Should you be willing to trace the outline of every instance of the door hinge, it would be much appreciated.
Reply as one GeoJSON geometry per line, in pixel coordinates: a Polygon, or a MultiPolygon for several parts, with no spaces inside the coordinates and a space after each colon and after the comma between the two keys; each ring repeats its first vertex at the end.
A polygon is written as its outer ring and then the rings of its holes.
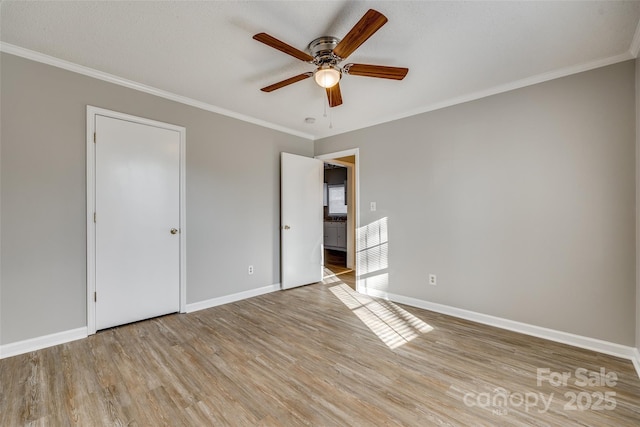
{"type": "Polygon", "coordinates": [[[94,132],[93,137],[93,142],[96,143],[97,135],[96,137],[96,132],[94,132]]]}
{"type": "Polygon", "coordinates": [[[96,223],[96,219],[97,215],[95,211],[94,213],[93,215],[93,219],[94,223],[96,223]]]}
{"type": "Polygon", "coordinates": [[[94,302],[97,302],[97,292],[94,292],[94,302]]]}

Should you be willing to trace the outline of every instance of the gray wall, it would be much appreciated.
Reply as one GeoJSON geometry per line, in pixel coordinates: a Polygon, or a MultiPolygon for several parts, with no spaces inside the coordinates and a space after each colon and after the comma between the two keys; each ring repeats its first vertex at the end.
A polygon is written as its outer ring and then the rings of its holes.
{"type": "Polygon", "coordinates": [[[635,112],[636,122],[636,297],[636,347],[640,352],[640,57],[635,61],[636,69],[635,83],[636,91],[636,108],[635,112]]]}
{"type": "Polygon", "coordinates": [[[316,141],[315,154],[323,154],[356,147],[360,148],[360,225],[377,231],[376,221],[386,217],[389,242],[371,250],[371,257],[368,270],[362,268],[370,288],[626,345],[635,345],[635,112],[634,88],[635,62],[629,61],[428,113],[316,141]],[[428,273],[437,274],[438,286],[427,285],[428,273]],[[369,202],[377,201],[377,211],[370,213],[369,202]]]}
{"type": "Polygon", "coordinates": [[[86,326],[85,133],[87,104],[183,126],[187,128],[187,302],[191,303],[273,284],[279,282],[279,152],[283,151],[310,156],[314,153],[312,141],[282,133],[7,54],[1,54],[1,107],[2,112],[0,181],[1,259],[0,343],[4,344],[86,326]],[[247,275],[248,264],[255,265],[255,275],[247,275]]]}

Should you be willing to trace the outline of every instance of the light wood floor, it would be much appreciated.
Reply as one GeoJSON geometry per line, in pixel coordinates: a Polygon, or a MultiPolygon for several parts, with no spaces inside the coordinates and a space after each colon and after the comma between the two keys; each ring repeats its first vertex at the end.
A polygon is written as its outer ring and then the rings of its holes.
{"type": "Polygon", "coordinates": [[[325,264],[324,273],[325,283],[330,283],[336,279],[348,285],[354,290],[356,289],[355,271],[346,267],[346,252],[324,249],[324,256],[325,264]]]}
{"type": "Polygon", "coordinates": [[[356,289],[355,271],[351,269],[345,267],[326,265],[324,269],[324,273],[325,283],[329,283],[337,281],[343,282],[354,290],[356,289]]]}
{"type": "Polygon", "coordinates": [[[640,381],[628,361],[421,310],[360,296],[334,276],[322,283],[266,295],[189,314],[177,314],[103,331],[86,339],[22,355],[0,361],[0,425],[99,426],[125,425],[138,426],[291,426],[302,425],[325,426],[437,425],[460,426],[640,426],[640,381]],[[617,374],[616,385],[579,387],[576,383],[576,368],[617,374]],[[567,385],[552,386],[547,380],[537,386],[536,369],[549,369],[549,374],[569,372],[572,376],[567,385]],[[551,403],[547,411],[541,401],[533,407],[533,396],[542,396],[551,403]],[[580,399],[571,411],[571,393],[580,399]],[[599,395],[608,397],[596,405],[599,395]]]}

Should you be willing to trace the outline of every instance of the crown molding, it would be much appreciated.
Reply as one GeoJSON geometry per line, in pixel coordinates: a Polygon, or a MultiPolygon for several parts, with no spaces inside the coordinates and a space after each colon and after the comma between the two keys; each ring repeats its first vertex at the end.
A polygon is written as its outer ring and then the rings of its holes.
{"type": "Polygon", "coordinates": [[[210,104],[187,97],[179,95],[130,80],[71,62],[4,42],[0,42],[0,52],[6,53],[49,65],[118,85],[173,101],[232,118],[313,141],[316,138],[310,134],[301,132],[229,110],[210,104]]]}
{"type": "Polygon", "coordinates": [[[314,135],[302,132],[229,110],[210,104],[149,86],[61,59],[4,42],[0,42],[0,51],[98,79],[170,100],[267,128],[314,141],[402,119],[499,94],[556,79],[606,66],[636,58],[640,51],[640,20],[629,51],[618,55],[541,74],[446,100],[415,109],[377,121],[373,121],[356,127],[341,128],[318,135],[314,135]]]}
{"type": "Polygon", "coordinates": [[[329,132],[315,138],[317,140],[386,123],[453,106],[526,87],[591,70],[603,67],[635,58],[630,51],[618,55],[578,65],[566,67],[549,72],[536,75],[501,85],[457,97],[444,100],[440,102],[392,116],[382,121],[371,122],[365,125],[347,129],[342,128],[339,131],[329,132]]]}

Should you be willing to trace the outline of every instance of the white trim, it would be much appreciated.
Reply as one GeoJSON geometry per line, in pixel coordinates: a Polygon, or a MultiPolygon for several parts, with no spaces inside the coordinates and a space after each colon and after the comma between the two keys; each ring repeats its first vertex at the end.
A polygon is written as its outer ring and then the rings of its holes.
{"type": "Polygon", "coordinates": [[[271,285],[239,292],[234,294],[224,296],[210,299],[186,305],[186,313],[191,313],[197,311],[246,299],[265,294],[280,290],[280,283],[276,283],[271,285]]]}
{"type": "Polygon", "coordinates": [[[86,249],[87,257],[86,261],[87,265],[86,269],[87,279],[86,301],[87,313],[87,330],[88,334],[93,334],[96,332],[95,318],[95,307],[93,295],[96,289],[95,284],[95,225],[93,222],[93,215],[95,207],[95,146],[92,141],[95,130],[95,115],[90,113],[91,106],[87,106],[86,127],[86,211],[86,249]]]}
{"type": "Polygon", "coordinates": [[[0,42],[0,51],[84,75],[177,102],[267,128],[293,135],[313,141],[409,117],[498,94],[590,70],[610,65],[637,57],[640,49],[640,22],[629,51],[622,54],[533,76],[523,79],[447,100],[416,109],[380,120],[370,122],[354,127],[343,128],[321,135],[314,135],[302,132],[229,110],[207,103],[159,89],[97,70],[14,45],[4,42],[0,42]]]}
{"type": "Polygon", "coordinates": [[[639,20],[629,50],[630,55],[634,58],[637,58],[640,50],[640,20],[639,20]]]}
{"type": "Polygon", "coordinates": [[[85,338],[88,336],[86,327],[82,327],[76,329],[60,332],[25,340],[0,346],[0,359],[14,356],[73,341],[85,338]]]}
{"type": "MultiPolygon", "coordinates": [[[[18,355],[77,340],[86,338],[90,335],[88,327],[82,327],[76,329],[54,333],[49,335],[42,336],[8,344],[0,345],[0,359],[6,358],[18,355]]],[[[280,290],[280,283],[271,285],[245,291],[234,294],[190,304],[185,304],[185,309],[183,312],[189,313],[253,297],[280,290]]]]}
{"type": "Polygon", "coordinates": [[[640,378],[640,351],[636,348],[633,349],[633,354],[631,360],[638,375],[640,378]]]}
{"type": "Polygon", "coordinates": [[[573,346],[598,352],[630,360],[633,362],[640,378],[640,372],[638,364],[640,364],[640,355],[635,348],[597,339],[528,324],[458,308],[386,292],[374,289],[358,290],[372,296],[390,300],[399,303],[464,319],[483,324],[492,326],[573,346]]]}
{"type": "Polygon", "coordinates": [[[632,353],[633,353],[631,360],[638,375],[640,378],[640,351],[636,348],[634,348],[632,353]]]}
{"type": "Polygon", "coordinates": [[[583,64],[572,66],[533,76],[505,84],[437,102],[433,104],[415,109],[396,115],[387,117],[381,120],[372,121],[368,123],[361,124],[356,127],[340,128],[317,137],[314,139],[319,140],[333,136],[370,127],[377,125],[402,119],[472,101],[526,87],[583,72],[603,67],[628,60],[633,59],[633,55],[629,51],[625,53],[583,64]]]}
{"type": "Polygon", "coordinates": [[[180,291],[179,302],[180,312],[186,312],[186,185],[186,128],[179,126],[87,105],[86,166],[87,182],[86,189],[87,209],[86,213],[87,239],[87,328],[88,334],[96,333],[95,314],[95,303],[92,296],[96,290],[95,275],[95,224],[93,220],[93,214],[95,210],[95,145],[93,139],[95,128],[95,116],[99,115],[175,131],[180,135],[180,153],[179,166],[180,172],[179,230],[179,259],[179,287],[180,291]]]}
{"type": "Polygon", "coordinates": [[[348,149],[337,152],[330,153],[318,155],[315,156],[315,158],[320,160],[327,161],[332,160],[343,157],[347,157],[352,155],[356,156],[356,160],[358,158],[359,148],[351,148],[353,149],[348,149]]]}
{"type": "Polygon", "coordinates": [[[51,56],[4,42],[0,42],[0,51],[49,65],[118,85],[146,93],[208,111],[250,123],[310,140],[314,140],[314,136],[309,134],[305,133],[246,115],[235,112],[204,102],[156,88],[140,83],[87,67],[51,56]]]}
{"type": "Polygon", "coordinates": [[[179,131],[180,137],[180,156],[179,197],[179,237],[180,235],[179,244],[179,275],[180,287],[179,305],[180,313],[186,313],[187,281],[187,277],[186,272],[187,268],[186,249],[187,232],[186,199],[186,135],[186,128],[180,127],[183,131],[179,131]]]}

